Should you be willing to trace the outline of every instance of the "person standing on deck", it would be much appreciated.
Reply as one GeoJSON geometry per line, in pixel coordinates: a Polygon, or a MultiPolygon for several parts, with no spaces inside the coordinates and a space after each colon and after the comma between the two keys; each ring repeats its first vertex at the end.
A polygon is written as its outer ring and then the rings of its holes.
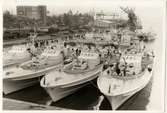
{"type": "Polygon", "coordinates": [[[116,71],[117,75],[120,75],[121,71],[119,68],[119,62],[117,62],[116,65],[115,69],[116,67],[116,71]]]}

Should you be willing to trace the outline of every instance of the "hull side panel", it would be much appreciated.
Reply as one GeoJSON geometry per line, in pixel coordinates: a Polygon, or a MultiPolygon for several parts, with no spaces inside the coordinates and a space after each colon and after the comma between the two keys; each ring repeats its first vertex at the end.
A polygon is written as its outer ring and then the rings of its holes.
{"type": "Polygon", "coordinates": [[[3,80],[3,93],[6,94],[12,93],[20,90],[34,85],[40,82],[39,81],[38,79],[29,79],[29,80],[15,81],[7,80],[3,80]]]}

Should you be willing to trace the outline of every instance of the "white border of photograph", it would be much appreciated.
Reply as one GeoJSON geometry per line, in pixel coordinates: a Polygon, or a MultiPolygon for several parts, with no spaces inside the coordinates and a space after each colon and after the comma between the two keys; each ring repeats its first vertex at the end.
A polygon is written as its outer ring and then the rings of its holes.
{"type": "MultiPolygon", "coordinates": [[[[160,64],[162,65],[162,72],[164,76],[163,75],[162,81],[163,79],[165,83],[160,87],[164,89],[162,96],[163,96],[161,102],[162,100],[162,108],[158,110],[144,111],[146,110],[140,111],[136,111],[138,110],[132,111],[134,110],[126,111],[128,110],[116,111],[108,110],[102,111],[104,110],[97,111],[87,110],[85,111],[81,110],[63,111],[63,112],[103,112],[133,112],[131,113],[138,112],[164,112],[165,102],[166,94],[165,96],[166,90],[166,86],[164,85],[167,85],[165,80],[167,77],[165,79],[165,48],[167,47],[165,42],[167,41],[166,39],[167,33],[166,27],[167,25],[166,23],[167,19],[166,14],[167,16],[167,11],[166,7],[167,3],[166,0],[116,0],[118,1],[112,0],[27,0],[26,1],[24,5],[52,5],[52,1],[53,2],[60,5],[71,6],[77,6],[77,4],[81,4],[84,6],[92,6],[90,5],[97,6],[99,5],[104,6],[110,6],[110,4],[112,4],[111,6],[115,5],[115,6],[119,5],[136,6],[143,6],[147,7],[147,6],[151,7],[158,6],[163,7],[162,12],[163,10],[163,18],[162,16],[163,25],[162,50],[159,51],[162,51],[162,57],[161,57],[164,63],[160,64]]],[[[15,7],[15,5],[19,5],[23,3],[21,2],[26,0],[10,0],[8,1],[3,0],[5,1],[0,1],[0,4],[4,4],[3,5],[0,9],[0,31],[1,38],[0,41],[1,46],[0,49],[1,54],[0,57],[0,64],[2,64],[2,58],[3,52],[2,54],[3,44],[3,35],[2,37],[3,29],[3,10],[5,10],[5,6],[7,5],[12,11],[12,7],[15,7]],[[14,2],[18,1],[17,2],[17,3],[14,2]],[[4,3],[1,3],[2,2],[4,3]]],[[[34,112],[39,112],[37,113],[44,112],[62,112],[62,111],[56,110],[48,110],[44,111],[40,110],[32,111],[34,112]]],[[[2,97],[2,92],[1,95],[0,109],[4,109],[2,107],[3,102],[2,97]]],[[[7,112],[13,111],[16,112],[25,112],[25,111],[7,110],[1,110],[7,112]]],[[[2,76],[0,76],[1,77],[0,80],[1,83],[0,86],[2,90],[2,76]]],[[[26,110],[26,112],[33,112],[30,110],[26,110]]],[[[3,70],[1,65],[1,74],[3,70]]],[[[157,96],[159,96],[158,94],[157,96]]]]}

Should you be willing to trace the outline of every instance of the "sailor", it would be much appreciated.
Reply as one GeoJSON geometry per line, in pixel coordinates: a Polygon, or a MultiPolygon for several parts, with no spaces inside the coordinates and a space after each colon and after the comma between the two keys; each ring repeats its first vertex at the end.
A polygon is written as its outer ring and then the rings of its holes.
{"type": "Polygon", "coordinates": [[[82,69],[86,69],[88,66],[87,62],[86,61],[82,61],[82,69]]]}
{"type": "Polygon", "coordinates": [[[65,49],[67,46],[67,44],[65,42],[64,45],[65,49]]]}
{"type": "Polygon", "coordinates": [[[108,48],[107,51],[107,57],[110,56],[110,52],[108,48]]]}
{"type": "Polygon", "coordinates": [[[106,61],[103,66],[103,70],[104,70],[108,68],[108,63],[106,61]]]}
{"type": "Polygon", "coordinates": [[[50,44],[48,43],[50,42],[46,41],[46,45],[50,44]]]}
{"type": "Polygon", "coordinates": [[[144,44],[143,51],[144,51],[146,47],[145,46],[144,44]]]}
{"type": "Polygon", "coordinates": [[[119,62],[117,62],[116,65],[115,69],[116,67],[116,71],[117,75],[120,75],[121,71],[119,68],[119,62]]]}
{"type": "Polygon", "coordinates": [[[64,51],[61,51],[60,54],[62,55],[63,59],[64,61],[65,59],[65,55],[64,51]]]}
{"type": "Polygon", "coordinates": [[[78,47],[75,51],[77,57],[78,55],[79,57],[79,52],[78,47]]]}
{"type": "Polygon", "coordinates": [[[79,49],[79,56],[81,53],[81,49],[79,49]]]}
{"type": "Polygon", "coordinates": [[[151,66],[149,64],[148,67],[147,67],[149,72],[153,71],[152,70],[151,66]]]}
{"type": "Polygon", "coordinates": [[[72,47],[71,51],[72,49],[72,53],[74,53],[74,49],[72,47]]]}
{"type": "Polygon", "coordinates": [[[153,59],[155,56],[153,51],[151,52],[152,54],[153,59]]]}
{"type": "Polygon", "coordinates": [[[114,64],[110,64],[109,69],[111,72],[112,74],[114,72],[115,68],[114,64]]]}
{"type": "Polygon", "coordinates": [[[123,76],[126,76],[127,64],[125,61],[125,66],[123,70],[123,76]]]}
{"type": "Polygon", "coordinates": [[[38,57],[33,57],[32,60],[33,61],[31,66],[36,67],[37,65],[37,63],[39,59],[38,57]]]}
{"type": "Polygon", "coordinates": [[[36,40],[34,45],[36,49],[38,46],[38,44],[36,40]]]}
{"type": "Polygon", "coordinates": [[[78,59],[77,58],[75,51],[72,52],[72,56],[74,59],[78,59]]]}
{"type": "Polygon", "coordinates": [[[107,75],[111,74],[110,73],[110,70],[107,70],[107,75]]]}
{"type": "Polygon", "coordinates": [[[99,53],[99,57],[101,63],[102,62],[101,53],[99,53]]]}
{"type": "Polygon", "coordinates": [[[59,73],[60,72],[63,70],[59,69],[59,73]]]}

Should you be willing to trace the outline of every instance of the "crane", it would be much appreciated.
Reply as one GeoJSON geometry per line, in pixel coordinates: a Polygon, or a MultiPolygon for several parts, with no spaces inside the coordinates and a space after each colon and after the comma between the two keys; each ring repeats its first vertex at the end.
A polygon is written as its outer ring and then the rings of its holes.
{"type": "Polygon", "coordinates": [[[124,11],[128,16],[128,20],[127,23],[126,23],[130,30],[134,32],[136,29],[141,28],[141,24],[140,24],[136,15],[134,12],[134,9],[128,7],[124,8],[125,7],[120,7],[120,9],[124,11]]]}

